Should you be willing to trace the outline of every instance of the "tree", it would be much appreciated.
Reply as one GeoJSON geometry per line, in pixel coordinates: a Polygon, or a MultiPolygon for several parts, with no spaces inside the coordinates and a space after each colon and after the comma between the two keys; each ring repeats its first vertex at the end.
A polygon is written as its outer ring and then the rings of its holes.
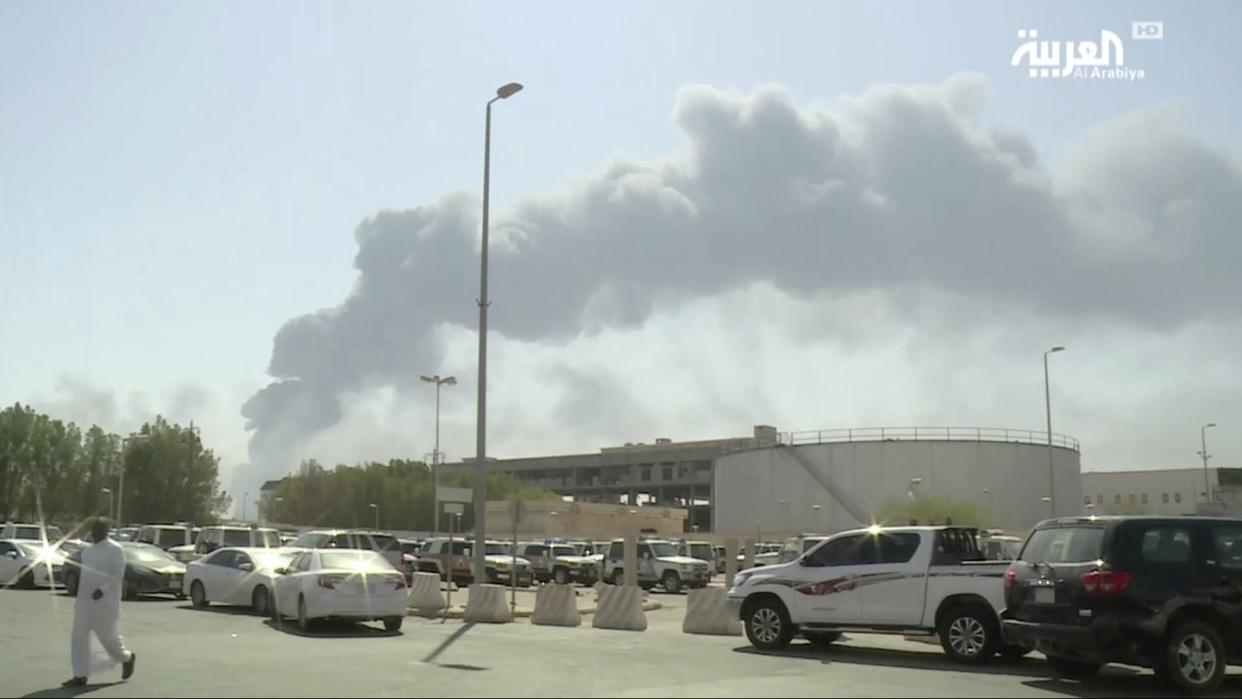
{"type": "Polygon", "coordinates": [[[955,501],[934,496],[921,496],[914,500],[890,500],[881,510],[880,521],[892,525],[904,525],[914,521],[921,525],[951,524],[973,527],[982,526],[984,519],[978,506],[972,503],[955,501]]]}
{"type": "MultiPolygon", "coordinates": [[[[387,463],[371,462],[354,466],[338,465],[330,471],[313,459],[302,462],[296,475],[284,479],[272,495],[265,512],[267,519],[286,524],[325,527],[371,527],[375,521],[371,503],[379,506],[381,528],[430,531],[433,527],[433,509],[434,495],[429,468],[422,461],[392,460],[387,463]]],[[[488,477],[488,491],[490,499],[560,499],[554,493],[526,486],[511,477],[497,474],[488,477]]],[[[473,488],[473,474],[459,473],[441,476],[441,486],[473,488]]],[[[468,510],[461,520],[464,530],[473,527],[473,512],[468,510]]]]}

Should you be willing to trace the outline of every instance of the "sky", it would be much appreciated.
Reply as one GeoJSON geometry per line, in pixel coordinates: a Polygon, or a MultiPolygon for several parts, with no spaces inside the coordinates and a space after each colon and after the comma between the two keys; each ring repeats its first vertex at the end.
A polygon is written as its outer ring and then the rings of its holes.
{"type": "Polygon", "coordinates": [[[484,104],[502,83],[520,81],[526,89],[494,107],[492,170],[493,249],[488,452],[497,457],[582,451],[625,442],[746,435],[756,423],[790,430],[889,425],[963,425],[1044,429],[1043,349],[1068,346],[1050,360],[1054,429],[1081,439],[1085,470],[1192,466],[1207,421],[1215,466],[1242,466],[1240,243],[1232,233],[1242,199],[1236,81],[1242,62],[1233,31],[1242,15],[1237,3],[1083,3],[641,2],[612,6],[563,3],[0,2],[0,390],[4,403],[27,402],[66,418],[128,432],[157,413],[197,424],[222,458],[224,486],[240,494],[312,457],[331,462],[423,456],[431,451],[434,397],[418,374],[456,374],[460,383],[443,394],[442,447],[450,460],[474,455],[478,248],[484,104]],[[1116,32],[1141,80],[1039,79],[1010,64],[1023,28],[1053,40],[1099,40],[1102,29],[1116,32]],[[1163,40],[1132,40],[1134,20],[1163,21],[1163,40]]]}

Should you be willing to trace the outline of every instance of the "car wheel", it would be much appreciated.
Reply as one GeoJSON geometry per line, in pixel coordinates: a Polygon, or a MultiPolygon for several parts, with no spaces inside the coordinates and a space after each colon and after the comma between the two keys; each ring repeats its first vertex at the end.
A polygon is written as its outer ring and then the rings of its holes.
{"type": "Polygon", "coordinates": [[[305,600],[303,596],[299,596],[298,603],[298,627],[304,632],[309,632],[311,629],[311,619],[307,616],[307,612],[305,600]]]}
{"type": "Polygon", "coordinates": [[[623,569],[619,568],[614,571],[611,580],[611,584],[615,586],[622,586],[624,583],[624,573],[623,569]]]}
{"type": "Polygon", "coordinates": [[[680,593],[682,586],[682,582],[679,575],[674,571],[667,571],[661,580],[661,584],[668,593],[675,594],[680,593]]]}
{"type": "Polygon", "coordinates": [[[950,610],[942,618],[938,631],[943,651],[951,659],[958,662],[973,664],[986,662],[994,656],[1000,643],[1000,635],[996,617],[990,608],[980,605],[963,605],[950,610]]]}
{"type": "Polygon", "coordinates": [[[493,569],[487,568],[489,569],[485,569],[485,579],[488,584],[499,584],[499,580],[497,576],[497,572],[493,569]]]}
{"type": "Polygon", "coordinates": [[[1079,680],[1086,680],[1095,676],[1103,666],[1103,664],[1088,662],[1056,656],[1048,656],[1047,661],[1054,674],[1060,678],[1079,680]]]}
{"type": "Polygon", "coordinates": [[[803,637],[815,646],[825,649],[838,642],[843,635],[839,632],[803,632],[803,637]]]}
{"type": "Polygon", "coordinates": [[[392,617],[388,617],[383,620],[383,624],[386,631],[395,633],[402,628],[404,617],[398,616],[394,616],[392,617]]]}
{"type": "Polygon", "coordinates": [[[35,587],[34,574],[34,569],[27,569],[21,573],[13,584],[13,587],[23,589],[32,589],[35,587]]]}
{"type": "Polygon", "coordinates": [[[272,605],[270,594],[266,587],[260,585],[255,588],[252,595],[252,609],[258,616],[269,616],[272,605]]]}
{"type": "Polygon", "coordinates": [[[570,578],[568,570],[563,568],[559,568],[554,571],[553,580],[557,585],[564,585],[570,583],[570,578]]]}
{"type": "Polygon", "coordinates": [[[71,597],[77,597],[79,584],[77,575],[75,574],[66,573],[64,580],[64,585],[66,594],[71,597]]]}
{"type": "Polygon", "coordinates": [[[198,608],[204,608],[208,606],[209,602],[206,597],[205,589],[201,581],[195,580],[191,586],[191,602],[193,607],[198,608]]]}
{"type": "Polygon", "coordinates": [[[782,650],[790,644],[794,634],[793,626],[787,611],[778,598],[764,597],[748,605],[744,617],[744,625],[747,638],[752,645],[763,650],[782,650]]]}
{"type": "Polygon", "coordinates": [[[1218,688],[1225,676],[1226,650],[1218,632],[1210,625],[1200,622],[1186,622],[1178,626],[1167,637],[1164,655],[1163,676],[1182,692],[1189,694],[1202,694],[1211,692],[1218,688]]]}
{"type": "Polygon", "coordinates": [[[283,622],[283,617],[280,612],[278,601],[278,597],[274,592],[269,595],[269,618],[274,624],[279,625],[283,622]]]}

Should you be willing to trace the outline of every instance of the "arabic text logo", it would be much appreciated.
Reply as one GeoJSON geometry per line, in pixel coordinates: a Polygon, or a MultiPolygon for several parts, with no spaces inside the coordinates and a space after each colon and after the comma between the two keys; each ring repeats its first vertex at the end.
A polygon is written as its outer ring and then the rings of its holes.
{"type": "Polygon", "coordinates": [[[1145,72],[1141,69],[1130,69],[1125,67],[1125,48],[1120,37],[1112,31],[1101,30],[1099,41],[1054,41],[1040,40],[1037,29],[1018,29],[1018,38],[1026,40],[1015,51],[1011,59],[1011,66],[1027,65],[1029,77],[1036,78],[1118,79],[1131,81],[1145,78],[1145,72]]]}

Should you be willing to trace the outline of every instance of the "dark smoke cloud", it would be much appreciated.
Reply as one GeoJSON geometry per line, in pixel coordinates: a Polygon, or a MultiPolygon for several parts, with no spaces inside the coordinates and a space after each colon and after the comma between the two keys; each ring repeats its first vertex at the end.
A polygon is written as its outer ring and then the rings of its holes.
{"type": "MultiPolygon", "coordinates": [[[[1154,108],[1122,117],[1085,133],[1057,173],[1044,169],[1030,140],[1012,126],[987,130],[976,118],[987,97],[987,83],[977,75],[957,75],[938,85],[880,86],[828,108],[800,108],[778,87],[737,94],[702,86],[684,87],[676,97],[675,120],[685,137],[685,151],[659,163],[620,159],[559,191],[529,197],[493,218],[492,329],[512,339],[556,342],[608,328],[634,327],[660,308],[763,281],[794,295],[924,289],[991,301],[1042,315],[1100,319],[1159,329],[1206,317],[1236,317],[1242,281],[1236,270],[1242,247],[1230,224],[1242,218],[1242,173],[1235,158],[1187,135],[1169,109],[1154,108]]],[[[357,285],[341,305],[291,320],[277,333],[268,370],[275,380],[242,406],[252,434],[251,461],[270,472],[281,473],[296,463],[299,443],[342,420],[341,395],[375,385],[406,388],[441,361],[433,330],[443,324],[471,327],[476,323],[478,200],[456,193],[412,210],[380,212],[357,226],[357,285]]]]}

